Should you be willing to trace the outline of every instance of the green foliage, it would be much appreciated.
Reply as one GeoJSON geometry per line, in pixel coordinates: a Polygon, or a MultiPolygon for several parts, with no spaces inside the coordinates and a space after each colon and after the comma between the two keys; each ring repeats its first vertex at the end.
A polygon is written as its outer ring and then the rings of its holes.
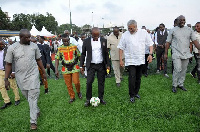
{"type": "Polygon", "coordinates": [[[30,16],[28,13],[27,15],[22,13],[20,14],[15,14],[14,13],[12,22],[11,26],[11,30],[18,30],[18,31],[22,29],[27,29],[31,30],[32,25],[31,24],[30,20],[30,16]]]}
{"type": "Polygon", "coordinates": [[[31,15],[32,19],[32,24],[34,24],[39,31],[41,31],[43,26],[49,31],[52,31],[53,34],[56,30],[58,25],[57,21],[56,21],[54,16],[51,16],[53,15],[47,12],[46,16],[45,16],[41,14],[35,14],[31,15]]]}
{"type": "Polygon", "coordinates": [[[8,30],[10,26],[9,24],[9,20],[4,12],[0,9],[0,30],[8,30]]]}

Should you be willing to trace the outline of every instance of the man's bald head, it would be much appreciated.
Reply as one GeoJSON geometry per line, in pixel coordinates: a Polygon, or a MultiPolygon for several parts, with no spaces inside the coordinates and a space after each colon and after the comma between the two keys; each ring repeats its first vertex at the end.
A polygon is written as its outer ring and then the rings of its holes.
{"type": "Polygon", "coordinates": [[[19,34],[20,38],[20,42],[21,44],[25,44],[29,45],[30,43],[30,39],[31,35],[29,30],[27,29],[21,29],[19,34]]]}
{"type": "Polygon", "coordinates": [[[93,29],[92,27],[92,37],[94,41],[98,41],[98,39],[100,35],[100,31],[98,27],[94,27],[93,29]]]}
{"type": "Polygon", "coordinates": [[[118,37],[119,35],[119,28],[118,27],[114,27],[113,30],[113,34],[118,37]]]}

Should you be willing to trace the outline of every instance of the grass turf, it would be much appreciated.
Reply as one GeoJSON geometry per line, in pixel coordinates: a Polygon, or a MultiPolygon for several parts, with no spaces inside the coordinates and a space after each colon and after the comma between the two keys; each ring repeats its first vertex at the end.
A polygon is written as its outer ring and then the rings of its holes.
{"type": "MultiPolygon", "coordinates": [[[[40,98],[38,104],[41,111],[41,115],[38,120],[38,131],[42,132],[51,131],[65,131],[69,132],[96,131],[104,131],[106,132],[111,131],[116,132],[127,131],[142,131],[146,132],[153,131],[165,131],[169,132],[176,131],[199,131],[200,129],[200,85],[187,72],[185,86],[189,90],[186,92],[179,89],[176,94],[171,92],[172,76],[170,73],[170,65],[168,62],[169,70],[169,78],[164,78],[162,74],[155,74],[155,60],[150,66],[149,77],[142,77],[141,88],[139,93],[142,99],[136,99],[135,103],[130,103],[128,93],[128,77],[126,73],[120,88],[116,87],[115,78],[106,78],[104,99],[108,103],[105,105],[100,105],[97,107],[84,107],[86,88],[86,78],[80,78],[81,86],[81,90],[83,94],[83,98],[81,101],[76,94],[76,99],[74,103],[68,104],[69,96],[63,79],[56,80],[52,79],[48,79],[49,87],[49,94],[45,95],[44,92],[44,86],[41,86],[40,98]]],[[[12,105],[4,110],[0,110],[0,132],[12,131],[17,132],[28,131],[30,130],[29,117],[29,108],[28,103],[21,93],[21,103],[17,106],[12,105]]],[[[97,96],[97,79],[94,80],[93,87],[93,96],[97,96]]],[[[12,90],[8,91],[8,93],[14,105],[14,96],[12,90]]],[[[0,96],[0,105],[4,105],[2,99],[0,96]]],[[[190,71],[193,66],[189,64],[188,71],[190,71]]]]}

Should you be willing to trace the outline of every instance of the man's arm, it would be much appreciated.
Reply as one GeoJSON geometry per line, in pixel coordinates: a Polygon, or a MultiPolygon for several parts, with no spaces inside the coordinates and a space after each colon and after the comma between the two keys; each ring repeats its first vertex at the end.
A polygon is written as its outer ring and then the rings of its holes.
{"type": "Polygon", "coordinates": [[[119,54],[120,66],[123,67],[124,67],[124,63],[122,59],[123,51],[122,49],[119,49],[119,54]]]}
{"type": "Polygon", "coordinates": [[[57,59],[55,59],[55,74],[58,79],[59,77],[58,67],[59,65],[59,60],[57,59]]]}
{"type": "Polygon", "coordinates": [[[151,63],[152,61],[153,48],[153,44],[152,46],[149,46],[150,51],[149,55],[147,59],[148,63],[151,63]]]}
{"type": "Polygon", "coordinates": [[[172,43],[166,42],[165,47],[165,48],[164,60],[167,60],[168,56],[168,50],[171,44],[172,43]]]}
{"type": "Polygon", "coordinates": [[[9,78],[12,71],[12,63],[10,63],[6,62],[5,69],[5,78],[4,79],[5,83],[5,87],[8,91],[9,90],[10,84],[9,80],[8,82],[8,78],[9,78]]]}
{"type": "Polygon", "coordinates": [[[46,72],[42,63],[41,59],[39,58],[40,59],[36,59],[37,64],[41,70],[42,70],[45,81],[47,79],[46,74],[46,72]]]}
{"type": "Polygon", "coordinates": [[[192,42],[199,51],[200,49],[200,45],[198,41],[196,40],[192,41],[192,42]]]}

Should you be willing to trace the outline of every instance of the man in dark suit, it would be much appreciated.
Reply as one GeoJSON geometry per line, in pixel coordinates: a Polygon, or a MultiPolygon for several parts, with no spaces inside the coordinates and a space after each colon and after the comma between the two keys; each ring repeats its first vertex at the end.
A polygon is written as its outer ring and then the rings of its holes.
{"type": "MultiPolygon", "coordinates": [[[[44,45],[42,45],[44,42],[44,38],[41,36],[40,35],[39,44],[37,44],[41,54],[41,58],[43,65],[45,69],[48,68],[50,68],[50,59],[48,55],[47,50],[46,50],[44,45]]],[[[48,92],[48,83],[46,79],[44,79],[42,70],[39,68],[40,76],[41,76],[41,80],[44,85],[45,89],[45,94],[49,93],[48,92]]],[[[33,37],[32,36],[31,41],[34,42],[35,38],[33,37]]]]}
{"type": "Polygon", "coordinates": [[[110,63],[109,56],[107,50],[107,40],[103,38],[100,38],[100,32],[99,28],[95,27],[92,30],[92,37],[90,37],[84,40],[82,48],[82,52],[81,56],[80,67],[81,73],[84,74],[84,70],[83,67],[85,59],[86,53],[87,53],[86,61],[87,77],[87,84],[86,99],[85,105],[86,107],[90,105],[90,100],[92,97],[92,84],[94,80],[95,72],[97,72],[98,84],[98,95],[101,104],[105,104],[107,103],[103,100],[104,90],[104,85],[105,81],[106,69],[109,69],[110,71],[110,63]]]}

